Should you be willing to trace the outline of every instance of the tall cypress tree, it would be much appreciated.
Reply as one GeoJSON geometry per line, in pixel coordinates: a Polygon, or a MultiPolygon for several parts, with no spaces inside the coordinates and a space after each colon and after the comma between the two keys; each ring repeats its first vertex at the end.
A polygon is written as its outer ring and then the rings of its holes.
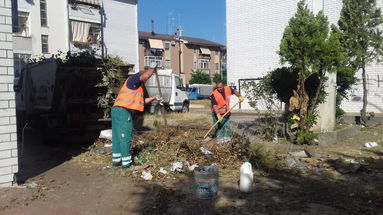
{"type": "Polygon", "coordinates": [[[298,2],[298,8],[296,13],[289,21],[288,25],[285,29],[281,42],[279,53],[282,64],[287,63],[291,66],[292,70],[297,72],[297,79],[298,85],[296,88],[300,110],[299,108],[299,113],[302,118],[300,122],[298,135],[307,133],[315,122],[316,118],[316,109],[320,100],[319,98],[323,91],[327,73],[336,73],[338,68],[343,64],[344,58],[344,51],[340,41],[339,31],[335,25],[331,26],[331,32],[329,27],[329,23],[327,18],[322,11],[315,15],[308,7],[304,0],[298,2]],[[307,87],[307,81],[311,78],[316,79],[318,83],[314,90],[314,95],[310,98],[307,87]]]}
{"type": "Polygon", "coordinates": [[[342,42],[344,46],[346,54],[348,58],[348,63],[354,71],[355,73],[360,71],[362,72],[363,92],[363,106],[361,110],[361,121],[365,126],[367,123],[366,111],[368,102],[367,97],[368,94],[366,76],[366,65],[375,61],[377,61],[383,52],[382,44],[383,45],[382,31],[378,28],[383,22],[381,11],[376,5],[376,0],[343,0],[343,5],[338,23],[342,36],[342,42]]]}

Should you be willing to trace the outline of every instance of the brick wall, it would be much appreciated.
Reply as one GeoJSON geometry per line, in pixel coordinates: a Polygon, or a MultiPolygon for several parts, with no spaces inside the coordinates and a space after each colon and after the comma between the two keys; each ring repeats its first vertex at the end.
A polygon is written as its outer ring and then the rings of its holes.
{"type": "Polygon", "coordinates": [[[0,187],[7,187],[12,185],[14,174],[18,172],[17,143],[16,124],[15,101],[15,95],[13,91],[13,81],[14,77],[13,62],[12,39],[12,25],[11,0],[0,0],[0,187]]]}

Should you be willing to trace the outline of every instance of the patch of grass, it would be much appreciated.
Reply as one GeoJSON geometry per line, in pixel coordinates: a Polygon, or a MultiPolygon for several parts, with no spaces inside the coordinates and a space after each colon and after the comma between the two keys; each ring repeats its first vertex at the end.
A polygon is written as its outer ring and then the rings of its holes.
{"type": "Polygon", "coordinates": [[[199,100],[191,100],[190,103],[191,105],[195,104],[196,105],[201,105],[205,107],[205,108],[209,108],[211,104],[211,103],[210,99],[201,99],[199,100]]]}
{"type": "Polygon", "coordinates": [[[277,169],[283,166],[280,159],[278,159],[277,154],[272,148],[267,148],[266,145],[262,144],[251,144],[249,149],[250,161],[252,163],[255,168],[261,169],[265,171],[268,171],[272,169],[277,169]]]}

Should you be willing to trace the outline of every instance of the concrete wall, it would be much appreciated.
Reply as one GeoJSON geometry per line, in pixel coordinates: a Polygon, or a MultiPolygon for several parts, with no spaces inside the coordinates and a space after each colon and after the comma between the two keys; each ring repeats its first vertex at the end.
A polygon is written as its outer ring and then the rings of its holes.
{"type": "MultiPolygon", "coordinates": [[[[226,0],[227,24],[227,50],[228,82],[238,86],[238,79],[253,78],[258,78],[263,76],[271,70],[280,66],[279,57],[277,53],[283,32],[290,18],[295,14],[298,0],[275,0],[271,1],[247,0],[235,1],[237,0],[226,0]]],[[[373,111],[377,113],[383,113],[383,97],[382,93],[383,81],[383,75],[378,76],[383,67],[382,64],[374,63],[367,67],[367,73],[369,78],[368,111],[373,111]]],[[[315,13],[323,9],[330,22],[336,24],[339,18],[342,5],[342,0],[306,0],[308,5],[315,13]]],[[[362,106],[362,86],[360,82],[355,87],[349,101],[342,102],[342,108],[347,112],[359,113],[362,106]]],[[[246,102],[242,106],[243,109],[252,109],[246,102]]],[[[383,7],[383,0],[377,0],[378,7],[383,7]]],[[[327,86],[332,88],[331,81],[333,82],[337,80],[330,80],[327,86]]],[[[356,76],[360,79],[360,73],[356,76]]],[[[236,102],[234,98],[232,102],[236,102]]]]}
{"type": "Polygon", "coordinates": [[[108,55],[116,55],[121,57],[125,61],[130,64],[134,64],[137,71],[139,70],[138,34],[137,7],[137,0],[104,0],[104,7],[106,16],[104,34],[104,40],[108,55]]]}
{"type": "Polygon", "coordinates": [[[0,0],[0,187],[7,187],[12,185],[14,174],[18,172],[17,143],[16,124],[15,101],[15,95],[13,91],[13,76],[14,72],[13,67],[12,22],[11,4],[11,0],[0,0]]]}

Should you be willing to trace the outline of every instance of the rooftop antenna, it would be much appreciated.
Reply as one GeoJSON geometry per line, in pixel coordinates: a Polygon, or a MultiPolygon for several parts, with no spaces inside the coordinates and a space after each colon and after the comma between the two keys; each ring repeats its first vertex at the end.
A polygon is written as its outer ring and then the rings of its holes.
{"type": "Polygon", "coordinates": [[[168,35],[172,35],[174,31],[175,22],[176,18],[174,16],[174,11],[172,12],[168,12],[168,20],[167,31],[168,35]]]}
{"type": "Polygon", "coordinates": [[[151,20],[152,30],[151,34],[154,35],[155,35],[154,28],[154,20],[151,20]]]}

